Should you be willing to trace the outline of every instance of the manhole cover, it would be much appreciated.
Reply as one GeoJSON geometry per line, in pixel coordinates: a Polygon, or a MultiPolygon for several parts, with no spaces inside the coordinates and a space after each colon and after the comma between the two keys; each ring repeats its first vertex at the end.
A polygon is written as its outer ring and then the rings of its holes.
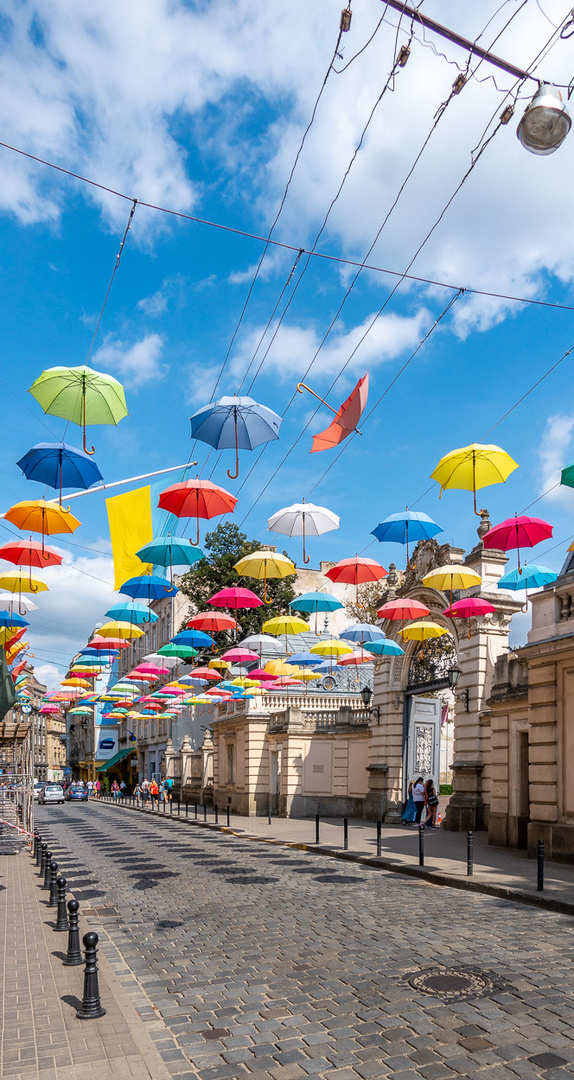
{"type": "Polygon", "coordinates": [[[447,970],[439,971],[434,970],[418,973],[407,978],[413,988],[443,1000],[450,1000],[481,995],[491,990],[493,985],[489,978],[479,972],[464,970],[447,970]]]}

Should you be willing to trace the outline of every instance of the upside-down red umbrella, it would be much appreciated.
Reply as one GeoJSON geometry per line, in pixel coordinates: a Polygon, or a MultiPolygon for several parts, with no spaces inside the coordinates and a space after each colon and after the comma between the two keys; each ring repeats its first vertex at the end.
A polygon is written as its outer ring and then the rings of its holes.
{"type": "Polygon", "coordinates": [[[335,418],[327,428],[313,437],[311,453],[332,448],[340,443],[357,429],[358,423],[367,403],[369,380],[368,373],[360,379],[349,396],[337,411],[314,391],[303,383],[297,383],[297,389],[300,393],[304,388],[335,413],[335,418]]]}
{"type": "Polygon", "coordinates": [[[199,518],[208,519],[233,511],[238,499],[221,487],[208,480],[201,480],[197,478],[178,484],[172,485],[160,494],[158,506],[172,513],[178,517],[194,517],[197,521],[197,539],[190,542],[195,545],[199,544],[199,518]]]}
{"type": "Polygon", "coordinates": [[[499,549],[505,551],[517,548],[518,562],[518,572],[522,573],[520,565],[520,548],[532,547],[542,541],[552,537],[553,526],[541,519],[522,515],[516,515],[493,527],[482,537],[484,547],[491,549],[499,549]]]}

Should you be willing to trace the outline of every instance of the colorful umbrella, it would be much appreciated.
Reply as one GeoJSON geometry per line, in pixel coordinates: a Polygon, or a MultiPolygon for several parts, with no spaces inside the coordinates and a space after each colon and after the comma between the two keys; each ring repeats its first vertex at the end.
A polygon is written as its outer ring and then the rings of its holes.
{"type": "Polygon", "coordinates": [[[372,534],[381,542],[397,543],[406,545],[406,554],[407,568],[409,563],[409,542],[416,543],[423,539],[429,539],[444,530],[424,513],[410,511],[406,508],[405,512],[390,515],[373,530],[372,534]]]}
{"type": "Polygon", "coordinates": [[[323,404],[335,414],[335,418],[325,430],[314,436],[311,452],[316,452],[332,448],[340,443],[354,431],[358,430],[357,426],[366,405],[368,396],[369,378],[368,373],[360,379],[349,396],[336,412],[332,407],[310,388],[303,383],[297,383],[297,389],[300,393],[304,389],[320,400],[323,404]]]}
{"type": "Polygon", "coordinates": [[[112,424],[117,425],[122,418],[128,415],[123,387],[117,380],[106,374],[98,372],[86,366],[68,367],[61,366],[48,369],[42,373],[29,389],[46,414],[54,415],[75,423],[83,428],[83,449],[85,453],[94,454],[94,448],[88,452],[86,445],[86,425],[112,424]]]}
{"type": "Polygon", "coordinates": [[[343,603],[330,593],[318,591],[320,592],[309,592],[299,595],[290,603],[291,610],[302,611],[306,613],[329,612],[339,609],[343,607],[343,603]]]}
{"type": "Polygon", "coordinates": [[[85,490],[104,479],[95,462],[84,452],[62,442],[60,443],[39,443],[32,447],[17,463],[27,478],[59,490],[60,506],[62,501],[62,489],[71,487],[85,490]]]}
{"type": "Polygon", "coordinates": [[[9,592],[14,593],[30,593],[34,594],[41,591],[48,591],[48,586],[40,579],[19,571],[0,573],[0,589],[5,589],[9,592]]]}
{"type": "Polygon", "coordinates": [[[481,585],[481,577],[476,572],[465,566],[456,564],[447,564],[432,571],[423,577],[422,582],[425,587],[445,592],[450,591],[450,604],[452,607],[452,596],[453,590],[464,590],[481,585]]]}
{"type": "Polygon", "coordinates": [[[88,647],[100,651],[117,650],[129,647],[130,641],[118,638],[107,638],[95,634],[93,638],[88,643],[88,647]]]}
{"type": "Polygon", "coordinates": [[[520,573],[520,548],[532,547],[542,541],[552,537],[553,526],[541,519],[523,515],[514,517],[506,520],[499,524],[492,527],[483,537],[483,544],[485,548],[507,551],[513,549],[517,549],[518,569],[520,573]]]}
{"type": "Polygon", "coordinates": [[[284,675],[291,674],[296,670],[295,666],[280,659],[272,660],[266,663],[264,669],[265,673],[278,677],[284,675]]]}
{"type": "Polygon", "coordinates": [[[24,628],[29,625],[27,621],[18,614],[5,610],[0,610],[0,627],[7,628],[9,627],[15,630],[20,627],[24,628]]]}
{"type": "Polygon", "coordinates": [[[455,602],[443,612],[447,617],[464,618],[468,620],[468,636],[470,639],[471,633],[470,619],[473,617],[479,618],[489,613],[494,613],[497,609],[486,600],[478,597],[467,597],[455,602]]]}
{"type": "Polygon", "coordinates": [[[340,666],[345,666],[350,665],[355,666],[367,662],[373,662],[373,657],[367,652],[361,649],[362,650],[357,650],[343,656],[341,656],[338,662],[340,666]]]}
{"type": "Polygon", "coordinates": [[[445,488],[468,490],[473,491],[474,501],[474,511],[479,517],[481,513],[476,507],[476,492],[483,487],[506,481],[511,472],[518,467],[509,454],[495,444],[474,444],[451,451],[441,459],[431,474],[431,478],[437,481],[441,487],[440,497],[445,488]]]}
{"type": "Polygon", "coordinates": [[[199,630],[192,629],[183,631],[174,636],[171,640],[173,644],[201,648],[213,646],[215,643],[212,637],[199,630]]]}
{"type": "Polygon", "coordinates": [[[340,632],[340,639],[356,642],[360,642],[361,646],[368,641],[382,640],[386,636],[381,628],[373,624],[365,623],[358,623],[350,626],[340,632]]]}
{"type": "Polygon", "coordinates": [[[448,630],[436,623],[432,622],[415,621],[399,631],[404,640],[414,640],[422,642],[448,634],[448,630]]]}
{"type": "Polygon", "coordinates": [[[240,647],[258,651],[260,660],[261,660],[263,651],[269,651],[276,652],[281,650],[281,646],[274,636],[266,634],[254,634],[246,637],[239,644],[240,647]]]}
{"type": "Polygon", "coordinates": [[[234,567],[238,574],[256,578],[264,581],[264,601],[267,605],[272,603],[272,599],[267,596],[266,586],[268,578],[283,578],[295,574],[295,565],[285,556],[267,549],[263,549],[249,554],[237,562],[234,567]]]}
{"type": "Polygon", "coordinates": [[[179,591],[177,587],[165,579],[154,575],[142,575],[130,579],[123,583],[119,589],[119,593],[130,596],[133,599],[147,599],[148,601],[166,598],[175,596],[179,591]]]}
{"type": "Polygon", "coordinates": [[[326,575],[334,582],[341,582],[354,584],[356,588],[356,607],[362,607],[358,599],[358,584],[376,581],[387,575],[388,571],[374,560],[356,555],[352,558],[343,559],[326,571],[326,575]]]}
{"type": "Polygon", "coordinates": [[[259,660],[259,655],[251,650],[240,647],[236,647],[230,649],[223,653],[221,659],[231,663],[242,665],[243,664],[259,660]]]}
{"type": "Polygon", "coordinates": [[[142,636],[144,632],[132,623],[121,621],[111,621],[98,628],[98,634],[100,637],[117,639],[121,640],[126,639],[138,638],[142,636]]]}
{"type": "Polygon", "coordinates": [[[285,616],[279,616],[266,621],[262,626],[263,632],[276,636],[285,635],[285,651],[288,652],[288,647],[287,634],[297,634],[310,631],[310,625],[299,617],[290,615],[285,616]]]}
{"type": "Polygon", "coordinates": [[[199,667],[191,671],[189,678],[196,680],[218,681],[221,677],[217,672],[206,667],[199,667]]]}
{"type": "Polygon", "coordinates": [[[146,605],[134,601],[127,603],[118,602],[104,613],[113,619],[137,625],[148,625],[158,620],[158,615],[146,605]]]}
{"type": "Polygon", "coordinates": [[[270,672],[264,669],[260,668],[252,668],[250,672],[251,678],[260,682],[265,682],[274,680],[276,676],[270,672]]]}
{"type": "Polygon", "coordinates": [[[377,656],[400,656],[404,655],[404,651],[397,643],[390,639],[386,639],[382,641],[367,642],[364,646],[365,650],[377,656]]]}
{"type": "Polygon", "coordinates": [[[198,654],[198,650],[190,646],[182,645],[180,645],[171,642],[161,647],[158,651],[158,656],[168,658],[175,658],[189,661],[198,654]]]}
{"type": "Polygon", "coordinates": [[[527,565],[508,573],[499,579],[496,588],[517,591],[525,590],[526,594],[525,602],[522,607],[523,612],[528,611],[528,599],[527,590],[543,587],[556,581],[558,574],[541,565],[527,565]]]}
{"type": "Polygon", "coordinates": [[[383,605],[377,611],[377,616],[382,619],[404,622],[406,620],[425,617],[431,613],[425,605],[418,601],[408,598],[400,598],[388,602],[383,605]]]}
{"type": "Polygon", "coordinates": [[[213,612],[202,612],[193,616],[186,625],[189,628],[193,628],[205,631],[211,633],[237,629],[237,621],[225,614],[213,612]]]}
{"type": "Polygon", "coordinates": [[[172,579],[172,570],[174,566],[182,567],[191,565],[204,557],[200,549],[191,545],[191,541],[170,536],[160,537],[153,539],[135,553],[142,562],[160,566],[169,567],[170,575],[170,582],[172,579]]]}
{"type": "Polygon", "coordinates": [[[207,480],[197,478],[178,484],[172,485],[160,494],[159,503],[160,508],[168,511],[178,517],[195,517],[197,522],[197,539],[191,543],[197,546],[199,542],[199,518],[207,519],[234,511],[238,499],[224,489],[207,480]]]}
{"type": "Polygon", "coordinates": [[[43,500],[28,500],[15,504],[4,514],[4,518],[23,531],[35,532],[42,535],[42,550],[44,546],[44,536],[62,533],[72,533],[80,524],[79,520],[74,517],[69,510],[55,503],[50,503],[43,500]]]}
{"type": "Polygon", "coordinates": [[[354,650],[347,642],[332,639],[318,643],[310,647],[310,653],[329,657],[338,657],[346,653],[350,653],[354,650]]]}
{"type": "Polygon", "coordinates": [[[190,417],[191,427],[191,437],[206,443],[218,450],[234,448],[236,457],[235,473],[227,472],[228,478],[235,479],[239,474],[239,448],[251,450],[265,442],[278,439],[282,420],[275,412],[248,397],[224,397],[203,407],[190,417]]]}
{"type": "Polygon", "coordinates": [[[278,511],[268,519],[268,531],[291,536],[302,536],[303,563],[308,563],[310,559],[305,550],[305,541],[307,536],[316,536],[340,528],[340,518],[327,508],[308,503],[303,499],[302,503],[289,506],[278,511]]]}
{"type": "Polygon", "coordinates": [[[20,566],[27,566],[37,568],[62,564],[62,557],[53,550],[43,546],[40,542],[29,540],[12,541],[0,546],[0,558],[20,566]]]}
{"type": "Polygon", "coordinates": [[[248,609],[262,606],[263,600],[249,589],[238,587],[230,587],[220,591],[210,598],[207,602],[214,606],[232,608],[237,612],[238,609],[248,609]]]}

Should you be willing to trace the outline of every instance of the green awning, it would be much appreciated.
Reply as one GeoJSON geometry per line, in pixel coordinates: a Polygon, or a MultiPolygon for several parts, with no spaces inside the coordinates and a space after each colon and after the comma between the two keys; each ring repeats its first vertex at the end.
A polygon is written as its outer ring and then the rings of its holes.
{"type": "Polygon", "coordinates": [[[134,753],[134,747],[128,748],[120,751],[110,759],[97,766],[96,772],[104,772],[115,766],[127,756],[134,753]]]}

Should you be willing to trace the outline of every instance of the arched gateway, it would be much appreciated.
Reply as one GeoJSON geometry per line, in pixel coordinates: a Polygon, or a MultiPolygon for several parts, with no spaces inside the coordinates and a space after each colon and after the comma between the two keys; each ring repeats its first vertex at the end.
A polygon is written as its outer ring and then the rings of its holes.
{"type": "MultiPolygon", "coordinates": [[[[456,693],[454,749],[452,764],[454,790],[447,813],[446,827],[454,830],[483,828],[490,797],[488,761],[490,740],[488,700],[495,661],[508,650],[509,621],[521,605],[511,594],[497,590],[496,583],[503,573],[508,557],[502,552],[485,549],[481,541],[466,557],[463,549],[438,544],[434,539],[419,542],[401,585],[396,572],[387,578],[387,599],[404,596],[421,601],[430,611],[430,618],[446,628],[449,633],[421,650],[419,642],[406,642],[404,656],[382,660],[376,664],[373,703],[378,710],[369,739],[369,788],[364,815],[373,820],[399,821],[409,778],[420,773],[439,779],[440,713],[440,691],[449,686],[448,670],[456,666],[461,673],[456,693]],[[450,595],[423,586],[422,580],[434,567],[463,562],[481,575],[482,587],[453,595],[453,601],[463,595],[479,595],[492,602],[498,612],[471,621],[470,628],[466,621],[449,619],[444,613],[450,602],[450,595]]],[[[403,644],[398,632],[401,624],[389,622],[382,625],[387,635],[403,644]]]]}

